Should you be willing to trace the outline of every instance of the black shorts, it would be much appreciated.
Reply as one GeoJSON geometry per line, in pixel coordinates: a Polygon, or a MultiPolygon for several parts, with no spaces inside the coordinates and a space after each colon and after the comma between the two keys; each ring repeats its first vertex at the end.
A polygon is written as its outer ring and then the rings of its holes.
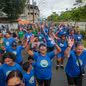
{"type": "Polygon", "coordinates": [[[46,79],[48,80],[43,79],[45,80],[41,79],[37,79],[38,85],[39,86],[50,86],[51,82],[51,79],[46,79]]]}
{"type": "Polygon", "coordinates": [[[71,85],[82,86],[82,76],[78,75],[80,76],[74,77],[70,77],[70,76],[66,74],[67,75],[68,85],[71,85]]]}

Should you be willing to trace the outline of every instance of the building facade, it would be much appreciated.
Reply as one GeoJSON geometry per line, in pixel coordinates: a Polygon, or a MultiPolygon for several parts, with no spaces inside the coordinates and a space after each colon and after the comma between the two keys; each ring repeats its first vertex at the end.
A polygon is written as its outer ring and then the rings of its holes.
{"type": "Polygon", "coordinates": [[[24,12],[20,17],[21,19],[30,20],[28,21],[33,22],[37,21],[40,15],[40,11],[38,7],[38,5],[37,7],[35,2],[32,4],[31,5],[29,0],[26,2],[25,10],[24,8],[24,12]]]}

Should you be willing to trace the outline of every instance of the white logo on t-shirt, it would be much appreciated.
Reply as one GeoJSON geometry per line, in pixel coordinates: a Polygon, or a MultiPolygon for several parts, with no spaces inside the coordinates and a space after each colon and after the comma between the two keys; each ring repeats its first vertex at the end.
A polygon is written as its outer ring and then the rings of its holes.
{"type": "Polygon", "coordinates": [[[13,54],[17,55],[17,52],[15,51],[13,51],[13,54]]]}
{"type": "Polygon", "coordinates": [[[6,42],[6,45],[9,46],[9,42],[6,42]]]}
{"type": "Polygon", "coordinates": [[[7,71],[6,74],[7,77],[11,71],[7,71]]]}
{"type": "Polygon", "coordinates": [[[51,42],[51,44],[55,44],[55,41],[53,39],[49,38],[49,39],[51,42]]]}
{"type": "Polygon", "coordinates": [[[55,44],[55,41],[53,40],[52,39],[51,44],[55,44]]]}
{"type": "Polygon", "coordinates": [[[33,84],[34,82],[34,76],[32,76],[29,81],[30,84],[33,84]]]}
{"type": "Polygon", "coordinates": [[[43,67],[47,67],[48,65],[48,61],[46,60],[41,60],[40,65],[43,67]]]}
{"type": "Polygon", "coordinates": [[[60,43],[60,47],[64,47],[64,44],[60,43]]]}
{"type": "Polygon", "coordinates": [[[81,39],[81,37],[78,37],[78,39],[81,39]]]}
{"type": "Polygon", "coordinates": [[[82,60],[79,59],[79,62],[77,61],[76,62],[77,66],[79,66],[79,63],[80,62],[81,67],[83,64],[82,60]]]}
{"type": "Polygon", "coordinates": [[[31,37],[28,35],[27,38],[28,39],[31,37]]]}

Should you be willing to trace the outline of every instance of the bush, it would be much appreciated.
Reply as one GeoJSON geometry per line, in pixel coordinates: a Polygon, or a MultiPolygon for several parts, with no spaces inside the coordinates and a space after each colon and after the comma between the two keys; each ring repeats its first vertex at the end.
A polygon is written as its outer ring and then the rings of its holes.
{"type": "Polygon", "coordinates": [[[86,40],[86,31],[82,30],[80,31],[82,35],[84,40],[86,40]]]}

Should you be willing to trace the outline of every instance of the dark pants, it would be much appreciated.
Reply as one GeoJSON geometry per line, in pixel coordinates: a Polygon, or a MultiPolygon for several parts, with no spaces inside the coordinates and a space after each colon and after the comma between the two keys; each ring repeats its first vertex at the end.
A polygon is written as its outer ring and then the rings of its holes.
{"type": "Polygon", "coordinates": [[[80,76],[75,77],[71,77],[68,75],[67,74],[68,85],[71,85],[82,86],[82,76],[78,75],[80,76]]]}
{"type": "Polygon", "coordinates": [[[54,50],[54,47],[47,47],[47,52],[50,52],[54,50]]]}
{"type": "Polygon", "coordinates": [[[19,63],[20,66],[24,65],[23,64],[23,61],[19,63]]]}
{"type": "Polygon", "coordinates": [[[51,82],[51,79],[45,80],[37,79],[38,85],[39,86],[50,86],[51,82]]]}

